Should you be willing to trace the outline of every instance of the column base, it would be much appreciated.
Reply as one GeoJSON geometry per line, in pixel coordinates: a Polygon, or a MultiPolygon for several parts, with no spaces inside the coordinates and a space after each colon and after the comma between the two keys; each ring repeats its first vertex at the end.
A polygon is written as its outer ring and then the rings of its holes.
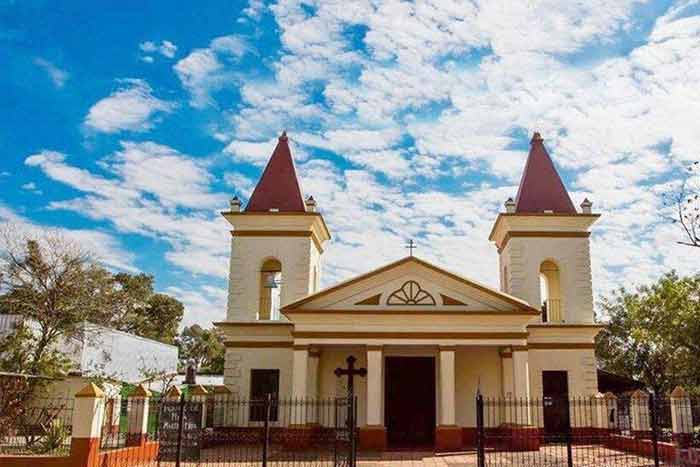
{"type": "Polygon", "coordinates": [[[387,447],[387,437],[386,428],[382,425],[368,425],[359,428],[359,449],[367,451],[384,451],[387,447]]]}
{"type": "Polygon", "coordinates": [[[462,445],[462,428],[455,425],[440,425],[436,427],[435,438],[435,449],[438,451],[456,451],[461,449],[462,445]]]}

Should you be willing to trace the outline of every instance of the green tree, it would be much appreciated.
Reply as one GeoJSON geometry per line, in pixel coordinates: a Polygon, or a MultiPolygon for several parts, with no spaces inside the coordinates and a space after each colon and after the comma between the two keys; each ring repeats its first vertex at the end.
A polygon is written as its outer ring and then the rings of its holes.
{"type": "Polygon", "coordinates": [[[697,363],[697,357],[700,353],[700,275],[680,278],[674,271],[664,275],[655,284],[639,287],[632,292],[622,288],[601,302],[603,314],[609,318],[608,327],[597,337],[597,354],[604,369],[638,379],[657,393],[669,392],[678,384],[694,391],[700,390],[700,367],[697,363]]]}
{"type": "Polygon", "coordinates": [[[223,342],[223,336],[215,329],[205,329],[196,324],[184,328],[177,340],[179,348],[181,365],[186,366],[191,360],[195,364],[198,371],[218,374],[223,373],[225,348],[223,342]]]}
{"type": "Polygon", "coordinates": [[[184,313],[184,306],[176,299],[170,296],[154,292],[154,276],[142,273],[137,274],[119,273],[114,276],[121,299],[122,308],[114,313],[114,326],[121,330],[167,343],[173,343],[178,332],[179,325],[184,313]]]}
{"type": "MultiPolygon", "coordinates": [[[[0,313],[14,314],[26,318],[26,323],[0,340],[0,370],[37,376],[53,376],[66,371],[67,362],[59,352],[61,342],[84,339],[83,331],[85,321],[173,343],[183,311],[182,304],[173,298],[153,292],[153,277],[143,274],[113,274],[100,265],[91,254],[75,243],[58,235],[46,233],[35,238],[27,236],[6,224],[0,234],[0,313]]],[[[40,381],[35,377],[29,381],[40,381]]]]}

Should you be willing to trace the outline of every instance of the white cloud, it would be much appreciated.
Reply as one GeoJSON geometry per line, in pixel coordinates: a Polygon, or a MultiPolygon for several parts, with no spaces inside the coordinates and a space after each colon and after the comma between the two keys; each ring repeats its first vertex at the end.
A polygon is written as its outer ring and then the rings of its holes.
{"type": "Polygon", "coordinates": [[[224,152],[231,154],[236,162],[245,162],[257,165],[265,165],[269,159],[277,143],[277,139],[275,138],[268,141],[260,142],[235,140],[229,143],[224,150],[224,152]]]}
{"type": "Polygon", "coordinates": [[[95,131],[107,133],[114,133],[125,130],[138,132],[148,130],[152,128],[161,114],[171,112],[175,109],[175,104],[156,98],[152,93],[151,87],[144,80],[129,79],[120,81],[121,87],[115,91],[109,96],[100,100],[90,108],[84,122],[87,127],[95,131]]]}
{"type": "Polygon", "coordinates": [[[157,54],[170,59],[174,58],[177,51],[177,46],[172,42],[168,40],[162,40],[160,44],[152,41],[145,41],[139,44],[139,49],[144,55],[141,56],[141,60],[150,63],[154,62],[154,59],[152,55],[157,54]]]}
{"type": "Polygon", "coordinates": [[[247,17],[254,21],[258,21],[262,16],[263,12],[266,8],[264,0],[249,0],[248,5],[243,11],[242,14],[247,17]]]}
{"type": "Polygon", "coordinates": [[[69,77],[68,72],[58,67],[44,58],[38,57],[34,59],[34,64],[42,69],[46,72],[56,88],[62,88],[65,84],[69,77]]]}
{"type": "Polygon", "coordinates": [[[249,47],[243,39],[234,35],[216,37],[212,40],[208,48],[201,48],[195,49],[175,64],[173,68],[183,86],[191,95],[190,104],[198,109],[211,104],[211,92],[222,87],[233,79],[233,75],[225,70],[224,63],[235,63],[249,51],[249,47]]]}
{"type": "Polygon", "coordinates": [[[166,289],[166,293],[173,295],[182,302],[185,308],[185,313],[182,321],[181,326],[188,326],[194,324],[198,324],[206,327],[216,321],[220,321],[225,319],[226,302],[227,294],[225,289],[208,286],[204,286],[197,289],[171,286],[166,289]]]}
{"type": "Polygon", "coordinates": [[[35,194],[42,194],[42,190],[40,190],[34,182],[29,182],[22,185],[21,186],[22,190],[28,191],[35,194]]]}
{"type": "Polygon", "coordinates": [[[37,224],[18,214],[8,207],[0,203],[0,226],[10,226],[19,233],[41,238],[47,231],[56,233],[76,243],[89,252],[93,253],[99,261],[109,267],[130,272],[138,271],[134,264],[134,254],[124,249],[117,238],[113,236],[98,230],[78,229],[69,229],[47,225],[37,224]]]}
{"type": "Polygon", "coordinates": [[[255,181],[248,177],[242,174],[234,172],[230,172],[225,174],[224,179],[226,183],[234,189],[236,194],[240,197],[249,198],[255,186],[255,181]]]}
{"type": "Polygon", "coordinates": [[[24,160],[26,165],[40,168],[46,176],[82,192],[81,196],[73,199],[51,202],[48,208],[73,211],[90,219],[111,222],[119,233],[134,233],[167,242],[170,246],[166,259],[192,273],[225,277],[227,273],[225,266],[228,256],[227,232],[231,229],[217,211],[226,207],[228,196],[210,191],[209,183],[213,180],[205,166],[195,160],[168,147],[150,142],[123,142],[120,149],[98,163],[107,172],[105,176],[69,165],[65,155],[54,151],[43,151],[24,160]]]}

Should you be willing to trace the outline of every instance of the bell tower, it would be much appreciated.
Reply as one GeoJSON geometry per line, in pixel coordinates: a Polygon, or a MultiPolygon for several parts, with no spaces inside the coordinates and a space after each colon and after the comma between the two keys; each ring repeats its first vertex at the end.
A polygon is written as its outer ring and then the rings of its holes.
{"type": "Polygon", "coordinates": [[[577,211],[544,145],[540,133],[534,133],[530,149],[516,199],[508,199],[505,204],[505,211],[499,214],[489,237],[498,247],[501,290],[525,300],[535,307],[543,309],[541,321],[552,323],[594,323],[589,235],[589,229],[600,215],[591,213],[592,203],[586,199],[581,205],[581,212],[577,211]]]}
{"type": "Polygon", "coordinates": [[[227,321],[280,320],[279,308],[318,290],[320,281],[322,252],[324,243],[330,239],[330,234],[321,214],[317,212],[315,200],[311,197],[303,199],[286,133],[282,133],[267,165],[245,208],[237,198],[232,199],[230,211],[221,213],[233,227],[231,247],[227,321]]]}

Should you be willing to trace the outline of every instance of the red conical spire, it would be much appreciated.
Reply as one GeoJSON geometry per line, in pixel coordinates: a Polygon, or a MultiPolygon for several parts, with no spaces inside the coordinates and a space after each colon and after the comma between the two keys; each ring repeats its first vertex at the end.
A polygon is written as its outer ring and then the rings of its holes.
{"type": "Polygon", "coordinates": [[[288,143],[287,132],[283,132],[273,153],[249,200],[246,211],[269,211],[273,209],[282,212],[305,212],[305,207],[292,156],[288,143]]]}
{"type": "Polygon", "coordinates": [[[558,213],[576,214],[576,210],[560,177],[553,163],[544,146],[542,138],[539,133],[535,132],[531,141],[531,147],[521,180],[516,201],[515,213],[541,213],[547,211],[558,213]]]}

